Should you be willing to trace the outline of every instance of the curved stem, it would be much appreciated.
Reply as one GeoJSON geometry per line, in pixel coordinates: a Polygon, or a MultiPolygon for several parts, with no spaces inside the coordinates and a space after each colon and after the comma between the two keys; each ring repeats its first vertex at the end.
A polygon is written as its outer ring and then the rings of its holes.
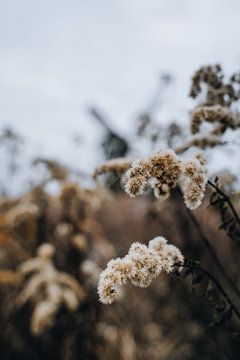
{"type": "Polygon", "coordinates": [[[190,263],[176,264],[176,266],[181,267],[185,267],[187,268],[196,270],[201,272],[207,276],[207,277],[213,281],[219,291],[223,296],[235,314],[238,318],[240,321],[240,313],[230,299],[228,295],[222,287],[216,278],[210,273],[206,270],[197,265],[193,262],[188,262],[190,263]]]}
{"type": "Polygon", "coordinates": [[[227,272],[225,268],[219,259],[215,252],[215,250],[208,239],[203,232],[201,227],[199,223],[195,217],[192,213],[188,208],[186,208],[187,212],[198,233],[199,237],[209,251],[209,252],[211,256],[218,268],[221,273],[229,284],[236,295],[240,298],[240,290],[238,289],[233,281],[227,272]]]}
{"type": "Polygon", "coordinates": [[[215,189],[218,194],[228,203],[230,210],[231,208],[232,213],[234,216],[239,225],[240,225],[240,218],[238,214],[229,197],[223,191],[218,188],[218,186],[213,183],[209,180],[208,179],[208,184],[215,189]]]}

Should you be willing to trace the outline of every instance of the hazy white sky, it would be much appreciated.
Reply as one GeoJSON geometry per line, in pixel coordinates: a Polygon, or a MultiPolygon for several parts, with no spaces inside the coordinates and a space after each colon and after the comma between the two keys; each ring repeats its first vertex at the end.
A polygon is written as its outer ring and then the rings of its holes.
{"type": "Polygon", "coordinates": [[[238,69],[240,64],[240,29],[239,25],[240,7],[240,0],[64,0],[43,0],[39,1],[27,0],[0,0],[0,125],[12,124],[29,137],[37,150],[44,155],[58,157],[64,161],[76,162],[79,157],[71,144],[71,138],[74,133],[81,133],[84,137],[84,142],[81,152],[83,160],[82,167],[86,167],[97,159],[96,153],[92,150],[100,130],[86,113],[86,107],[90,104],[97,104],[107,112],[114,121],[114,125],[124,133],[130,128],[134,113],[145,106],[156,84],[158,74],[162,71],[169,71],[176,76],[175,89],[169,100],[169,116],[181,116],[188,106],[187,97],[190,75],[201,64],[221,62],[227,72],[238,69]]]}

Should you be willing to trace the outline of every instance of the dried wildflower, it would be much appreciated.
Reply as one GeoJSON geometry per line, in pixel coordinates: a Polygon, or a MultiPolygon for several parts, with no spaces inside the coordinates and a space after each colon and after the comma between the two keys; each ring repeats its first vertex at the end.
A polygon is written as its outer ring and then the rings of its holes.
{"type": "Polygon", "coordinates": [[[128,193],[130,197],[135,197],[143,194],[145,187],[147,184],[147,179],[143,176],[138,176],[130,178],[127,182],[126,181],[125,188],[126,192],[128,193]]]}
{"type": "Polygon", "coordinates": [[[239,100],[239,75],[235,74],[226,82],[224,81],[224,77],[221,66],[218,64],[211,66],[205,66],[196,71],[192,79],[192,85],[190,91],[190,97],[195,98],[200,94],[202,90],[202,84],[206,84],[207,90],[205,105],[214,105],[218,104],[224,106],[229,106],[235,101],[239,100]]]}
{"type": "Polygon", "coordinates": [[[105,304],[110,304],[112,303],[120,297],[120,290],[118,287],[123,284],[120,283],[118,273],[115,274],[106,269],[105,271],[100,274],[100,278],[98,286],[98,292],[100,301],[105,304]]]}
{"type": "Polygon", "coordinates": [[[130,275],[130,281],[133,285],[141,287],[145,287],[149,286],[153,278],[155,278],[158,276],[162,269],[160,262],[157,256],[150,253],[148,247],[138,242],[131,244],[127,258],[132,265],[130,275]]]}
{"type": "Polygon", "coordinates": [[[184,258],[180,250],[173,245],[168,245],[167,241],[164,237],[158,236],[150,241],[148,247],[145,245],[138,242],[133,243],[130,248],[128,253],[125,257],[112,260],[107,264],[107,267],[100,275],[98,287],[99,298],[102,303],[107,304],[111,304],[121,296],[121,286],[127,283],[130,283],[136,286],[142,287],[146,287],[150,285],[153,279],[155,279],[162,272],[170,273],[176,270],[175,264],[183,263],[184,258]]]}
{"type": "Polygon", "coordinates": [[[125,174],[125,176],[127,180],[125,184],[125,189],[129,196],[134,197],[142,194],[149,178],[149,172],[148,174],[149,167],[147,162],[140,160],[136,161],[134,161],[131,166],[127,171],[125,174]]]}
{"type": "Polygon", "coordinates": [[[62,305],[70,312],[76,311],[80,303],[84,298],[84,293],[79,283],[71,276],[66,273],[60,272],[55,268],[52,259],[55,252],[53,245],[47,243],[39,246],[37,257],[28,260],[21,265],[19,269],[20,274],[26,279],[26,285],[20,294],[17,299],[17,305],[21,306],[30,301],[34,307],[31,322],[31,330],[34,335],[39,336],[53,325],[58,311],[62,305]]]}
{"type": "Polygon", "coordinates": [[[126,179],[125,190],[130,196],[134,197],[140,195],[144,190],[149,180],[151,180],[150,185],[154,190],[156,197],[161,198],[166,198],[169,193],[170,187],[175,187],[180,173],[180,169],[179,162],[176,155],[171,149],[167,151],[154,154],[144,161],[142,160],[134,162],[129,170],[125,173],[126,179]]]}
{"type": "Polygon", "coordinates": [[[197,208],[201,203],[203,199],[207,182],[207,174],[205,169],[197,159],[194,160],[182,162],[182,174],[180,183],[184,198],[186,206],[192,210],[197,208]]]}
{"type": "Polygon", "coordinates": [[[149,185],[153,188],[155,197],[164,201],[169,195],[171,189],[176,187],[178,184],[182,187],[187,207],[193,209],[200,205],[204,195],[207,178],[206,177],[206,172],[203,165],[203,158],[201,162],[197,159],[191,162],[187,162],[181,159],[171,150],[167,150],[152,155],[147,159],[134,162],[129,170],[125,174],[126,179],[125,188],[126,191],[132,198],[142,194],[146,186],[149,185]],[[194,173],[190,176],[187,172],[191,170],[191,166],[194,173]]]}
{"type": "Polygon", "coordinates": [[[162,254],[167,243],[167,239],[162,236],[159,236],[149,241],[149,245],[148,246],[151,253],[155,253],[159,255],[161,255],[162,254]]]}
{"type": "Polygon", "coordinates": [[[179,263],[183,263],[184,259],[184,258],[181,252],[176,246],[167,244],[167,240],[163,237],[162,236],[158,236],[149,242],[149,246],[150,252],[157,255],[161,257],[162,263],[162,269],[167,273],[171,273],[174,269],[174,264],[179,263]]]}
{"type": "Polygon", "coordinates": [[[201,83],[203,83],[207,84],[213,88],[217,89],[218,87],[219,89],[222,84],[222,80],[223,78],[221,66],[217,64],[213,66],[205,66],[196,71],[192,79],[192,86],[190,92],[190,96],[194,98],[201,92],[201,83]]]}
{"type": "Polygon", "coordinates": [[[228,82],[225,82],[221,67],[219,64],[214,66],[206,66],[199,69],[194,75],[192,79],[192,84],[190,92],[191,97],[195,98],[202,92],[202,84],[206,85],[206,92],[204,100],[193,112],[191,118],[190,130],[193,135],[197,135],[191,138],[184,144],[176,149],[176,153],[181,153],[193,146],[196,146],[203,149],[208,148],[212,148],[218,145],[223,145],[224,143],[220,137],[224,134],[227,129],[236,129],[240,127],[240,120],[239,115],[229,110],[232,103],[240,98],[240,87],[239,74],[235,74],[230,78],[228,82]],[[208,133],[201,133],[201,126],[204,122],[211,123],[213,127],[208,133]]]}
{"type": "Polygon", "coordinates": [[[93,178],[95,179],[100,175],[106,173],[113,172],[118,175],[122,175],[130,166],[132,162],[132,160],[125,158],[115,158],[117,159],[112,159],[105,162],[95,169],[97,170],[94,171],[93,178]]]}
{"type": "Polygon", "coordinates": [[[210,123],[215,124],[215,128],[209,134],[216,135],[220,135],[224,133],[228,128],[233,129],[240,127],[240,120],[235,113],[231,112],[228,108],[218,105],[214,105],[212,106],[201,106],[194,110],[191,117],[191,133],[194,134],[199,133],[201,124],[205,121],[210,123]]]}
{"type": "Polygon", "coordinates": [[[224,145],[224,142],[217,136],[209,134],[203,134],[205,135],[200,135],[192,136],[187,142],[180,146],[175,149],[176,154],[180,154],[194,146],[199,148],[201,149],[212,148],[218,145],[224,145]]]}

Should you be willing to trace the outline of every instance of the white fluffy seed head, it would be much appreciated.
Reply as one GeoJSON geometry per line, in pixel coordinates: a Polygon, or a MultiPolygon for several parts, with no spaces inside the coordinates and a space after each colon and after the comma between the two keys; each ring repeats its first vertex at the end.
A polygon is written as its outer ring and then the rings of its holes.
{"type": "Polygon", "coordinates": [[[105,279],[100,279],[98,286],[98,292],[100,301],[104,304],[110,304],[112,303],[120,297],[120,287],[119,289],[115,283],[110,279],[108,278],[103,278],[105,279]]]}
{"type": "Polygon", "coordinates": [[[156,198],[163,201],[169,197],[171,189],[175,188],[179,184],[182,188],[186,206],[191,209],[196,208],[200,205],[204,196],[207,179],[207,174],[204,165],[203,159],[198,157],[187,161],[179,158],[173,150],[169,150],[165,151],[161,151],[152,155],[145,160],[134,161],[125,174],[125,190],[130,197],[135,197],[141,195],[148,186],[152,187],[156,198]]]}
{"type": "Polygon", "coordinates": [[[149,251],[147,246],[139,242],[134,242],[130,247],[128,254],[133,258],[135,257],[133,256],[140,256],[138,255],[147,256],[149,253],[149,251]]]}
{"type": "Polygon", "coordinates": [[[205,194],[205,190],[207,182],[207,173],[205,169],[200,160],[196,158],[197,159],[182,162],[182,175],[180,183],[184,198],[185,203],[188,208],[192,210],[196,209],[197,207],[201,205],[203,199],[205,194]]]}
{"type": "Polygon", "coordinates": [[[127,194],[131,197],[135,197],[143,194],[147,181],[144,176],[137,176],[127,180],[125,184],[125,190],[127,194]]]}
{"type": "Polygon", "coordinates": [[[145,245],[138,242],[133,243],[130,248],[128,254],[124,257],[111,260],[107,265],[107,267],[100,275],[98,287],[98,292],[100,301],[105,304],[111,304],[121,296],[120,287],[128,282],[135,286],[146,287],[150,285],[153,279],[155,279],[162,271],[169,273],[176,269],[176,265],[183,262],[184,260],[182,253],[176,246],[167,244],[167,240],[163,236],[158,236],[150,241],[148,246],[145,245]]]}
{"type": "Polygon", "coordinates": [[[158,236],[151,240],[150,239],[149,245],[149,249],[151,253],[156,254],[160,256],[162,256],[162,254],[163,250],[167,243],[167,239],[162,236],[158,236]]]}
{"type": "Polygon", "coordinates": [[[119,277],[120,275],[121,283],[126,283],[129,279],[129,275],[132,270],[132,266],[133,266],[131,259],[127,259],[129,258],[126,256],[123,258],[117,258],[110,261],[109,262],[107,266],[107,268],[111,273],[118,274],[119,277]]]}

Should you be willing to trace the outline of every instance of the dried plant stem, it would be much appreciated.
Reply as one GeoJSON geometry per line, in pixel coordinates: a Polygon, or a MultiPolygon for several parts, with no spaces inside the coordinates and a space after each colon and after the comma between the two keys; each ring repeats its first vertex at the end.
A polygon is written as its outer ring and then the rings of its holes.
{"type": "Polygon", "coordinates": [[[236,295],[240,298],[240,290],[238,289],[226,270],[216,253],[215,250],[208,239],[203,232],[201,225],[199,223],[196,218],[190,210],[186,208],[186,210],[188,214],[198,233],[199,237],[205,246],[208,250],[217,267],[236,295]]]}
{"type": "Polygon", "coordinates": [[[185,261],[185,263],[181,264],[177,264],[178,267],[183,267],[191,269],[196,270],[202,273],[215,284],[218,290],[225,299],[228,304],[232,310],[238,318],[240,321],[240,313],[233,303],[232,302],[229,297],[225,290],[223,288],[215,277],[210,273],[206,270],[201,267],[194,262],[190,261],[185,261]]]}
{"type": "Polygon", "coordinates": [[[209,180],[208,179],[208,184],[215,189],[218,194],[223,198],[228,205],[231,210],[234,217],[239,225],[240,225],[240,218],[236,210],[229,197],[223,191],[218,188],[218,186],[213,183],[209,180]]]}

